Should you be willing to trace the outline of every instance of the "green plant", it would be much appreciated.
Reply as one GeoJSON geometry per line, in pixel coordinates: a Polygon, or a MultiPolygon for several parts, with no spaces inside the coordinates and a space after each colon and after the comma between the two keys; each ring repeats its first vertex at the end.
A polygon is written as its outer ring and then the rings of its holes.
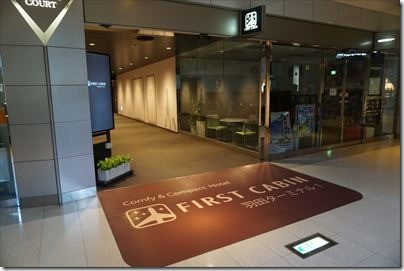
{"type": "Polygon", "coordinates": [[[118,154],[118,155],[114,155],[109,158],[108,157],[103,160],[100,160],[97,164],[97,168],[101,170],[107,170],[111,169],[120,165],[128,162],[132,160],[129,154],[118,154]]]}
{"type": "Polygon", "coordinates": [[[198,103],[192,103],[191,105],[191,109],[189,115],[189,125],[191,126],[195,126],[196,124],[197,119],[198,121],[202,119],[202,105],[201,101],[196,102],[198,103]]]}

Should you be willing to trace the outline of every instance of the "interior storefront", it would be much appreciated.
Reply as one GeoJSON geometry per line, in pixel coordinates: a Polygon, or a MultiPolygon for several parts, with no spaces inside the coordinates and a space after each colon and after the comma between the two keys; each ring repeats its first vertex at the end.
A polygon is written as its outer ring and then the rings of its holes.
{"type": "MultiPolygon", "coordinates": [[[[273,159],[334,146],[363,142],[382,136],[394,135],[397,112],[398,57],[390,54],[313,46],[306,46],[266,42],[249,39],[220,38],[207,35],[193,35],[153,30],[131,30],[125,29],[109,31],[102,29],[110,44],[100,48],[101,52],[113,54],[112,65],[116,97],[116,112],[127,117],[176,132],[179,131],[258,152],[260,114],[262,110],[260,96],[265,90],[265,65],[269,63],[269,80],[270,140],[267,159],[273,159]],[[134,47],[132,55],[115,52],[126,46],[134,47]]],[[[102,32],[92,29],[87,32],[87,45],[103,37],[102,32]]],[[[90,45],[86,50],[93,50],[90,45]]]]}
{"type": "Polygon", "coordinates": [[[275,157],[283,157],[278,154],[290,153],[295,155],[298,151],[339,145],[363,142],[382,136],[395,134],[393,126],[396,107],[396,91],[398,71],[398,57],[377,52],[370,53],[351,50],[341,50],[285,45],[272,45],[270,105],[271,115],[271,125],[270,130],[271,136],[270,153],[275,157]]]}
{"type": "MultiPolygon", "coordinates": [[[[261,57],[261,43],[243,40],[217,39],[191,50],[180,51],[177,55],[177,87],[179,91],[179,110],[180,130],[188,132],[201,137],[205,137],[254,150],[258,150],[258,128],[259,90],[261,57]]],[[[191,36],[183,37],[177,38],[177,47],[182,49],[188,44],[197,44],[199,40],[191,36]]]]}

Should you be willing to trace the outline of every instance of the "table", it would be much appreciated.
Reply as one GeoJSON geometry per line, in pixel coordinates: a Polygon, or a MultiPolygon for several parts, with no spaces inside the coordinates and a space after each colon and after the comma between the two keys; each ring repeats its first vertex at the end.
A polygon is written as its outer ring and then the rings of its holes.
{"type": "Polygon", "coordinates": [[[235,124],[239,123],[243,123],[249,119],[243,118],[223,118],[218,121],[226,123],[226,125],[231,125],[232,129],[232,135],[233,145],[235,142],[235,124]]]}

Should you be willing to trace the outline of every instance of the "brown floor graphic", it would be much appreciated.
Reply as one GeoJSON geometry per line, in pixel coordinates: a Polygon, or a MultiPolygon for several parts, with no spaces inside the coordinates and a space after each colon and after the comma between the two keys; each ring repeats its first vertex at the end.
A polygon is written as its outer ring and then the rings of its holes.
{"type": "Polygon", "coordinates": [[[128,265],[135,267],[161,267],[249,238],[361,199],[362,195],[355,191],[303,174],[268,163],[261,163],[195,175],[168,179],[153,183],[108,190],[99,192],[99,197],[108,221],[123,258],[128,265]]]}

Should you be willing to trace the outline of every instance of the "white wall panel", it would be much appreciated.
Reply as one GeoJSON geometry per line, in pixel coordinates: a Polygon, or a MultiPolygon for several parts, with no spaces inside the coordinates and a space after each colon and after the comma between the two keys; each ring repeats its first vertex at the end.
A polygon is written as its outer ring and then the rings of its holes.
{"type": "Polygon", "coordinates": [[[382,13],[380,16],[380,26],[379,31],[390,31],[398,29],[400,29],[400,18],[396,16],[385,14],[382,13]]]}
{"type": "Polygon", "coordinates": [[[353,27],[358,28],[360,25],[360,8],[339,4],[338,7],[338,24],[342,26],[353,27]]]}
{"type": "Polygon", "coordinates": [[[307,20],[312,20],[313,16],[313,0],[285,0],[285,16],[295,18],[307,20]]]}
{"type": "Polygon", "coordinates": [[[23,162],[19,162],[15,163],[15,169],[18,192],[20,197],[29,197],[49,195],[53,195],[57,194],[55,169],[53,160],[47,160],[45,161],[23,162]]]}
{"type": "Polygon", "coordinates": [[[326,23],[331,23],[336,24],[338,21],[338,4],[334,2],[330,1],[314,1],[313,14],[313,20],[316,21],[326,23]]]}
{"type": "Polygon", "coordinates": [[[127,117],[134,118],[134,110],[133,112],[134,106],[132,88],[132,81],[130,80],[117,80],[118,98],[118,113],[123,115],[127,117]]]}
{"type": "Polygon", "coordinates": [[[90,187],[95,186],[95,173],[93,169],[94,159],[92,153],[91,155],[87,155],[70,158],[59,159],[59,170],[61,183],[61,187],[62,193],[70,192],[90,187]]]}
{"type": "Polygon", "coordinates": [[[360,27],[362,29],[364,29],[377,32],[380,28],[380,13],[373,11],[362,9],[361,8],[360,27]]]}
{"type": "Polygon", "coordinates": [[[5,86],[12,85],[46,85],[45,67],[44,60],[43,48],[38,46],[0,46],[0,54],[2,58],[4,82],[5,86]]]}
{"type": "Polygon", "coordinates": [[[192,3],[199,4],[209,5],[211,4],[211,0],[180,0],[180,2],[188,3],[192,3]]]}
{"type": "Polygon", "coordinates": [[[52,90],[53,110],[55,122],[76,121],[81,120],[89,120],[90,118],[89,98],[88,87],[86,86],[52,86],[52,90]]]}
{"type": "Polygon", "coordinates": [[[284,0],[251,0],[251,6],[254,7],[262,5],[265,5],[265,10],[266,14],[276,15],[280,16],[284,16],[284,0]]]}
{"type": "Polygon", "coordinates": [[[48,47],[49,64],[50,72],[50,80],[52,85],[88,85],[87,77],[87,73],[86,54],[85,50],[79,49],[64,48],[52,47],[48,47]]]}
{"type": "Polygon", "coordinates": [[[251,6],[251,1],[249,0],[211,0],[211,4],[217,6],[236,9],[240,10],[249,9],[251,6]]]}
{"type": "Polygon", "coordinates": [[[27,161],[44,160],[48,160],[53,159],[53,152],[51,136],[50,125],[48,124],[34,124],[32,125],[10,125],[10,135],[12,139],[14,161],[27,161]]]}
{"type": "Polygon", "coordinates": [[[91,129],[91,125],[90,120],[85,121],[80,121],[57,123],[55,124],[56,140],[57,147],[58,153],[58,158],[63,158],[84,155],[92,153],[91,129]]]}
{"type": "Polygon", "coordinates": [[[149,75],[151,76],[146,76],[146,111],[147,113],[145,118],[146,122],[153,124],[156,124],[157,120],[156,119],[156,97],[155,80],[155,76],[153,75],[149,75]]]}
{"type": "Polygon", "coordinates": [[[134,118],[138,120],[144,121],[145,119],[145,109],[144,88],[143,77],[139,77],[132,80],[132,86],[133,96],[134,104],[133,102],[134,112],[134,118]]]}
{"type": "MultiPolygon", "coordinates": [[[[133,101],[126,90],[130,88],[133,79],[142,77],[144,81],[147,76],[154,74],[155,78],[156,98],[156,125],[168,129],[175,131],[178,131],[177,116],[176,78],[175,69],[175,57],[172,57],[165,60],[145,66],[141,68],[117,76],[118,96],[118,102],[124,107],[123,111],[119,111],[120,114],[134,118],[134,116],[130,116],[125,108],[129,107],[132,105],[133,109],[133,101]]],[[[148,111],[152,109],[148,107],[148,111]]]]}
{"type": "Polygon", "coordinates": [[[48,123],[50,122],[47,90],[46,86],[10,86],[6,88],[7,92],[7,107],[9,119],[9,124],[33,124],[48,123]]]}

